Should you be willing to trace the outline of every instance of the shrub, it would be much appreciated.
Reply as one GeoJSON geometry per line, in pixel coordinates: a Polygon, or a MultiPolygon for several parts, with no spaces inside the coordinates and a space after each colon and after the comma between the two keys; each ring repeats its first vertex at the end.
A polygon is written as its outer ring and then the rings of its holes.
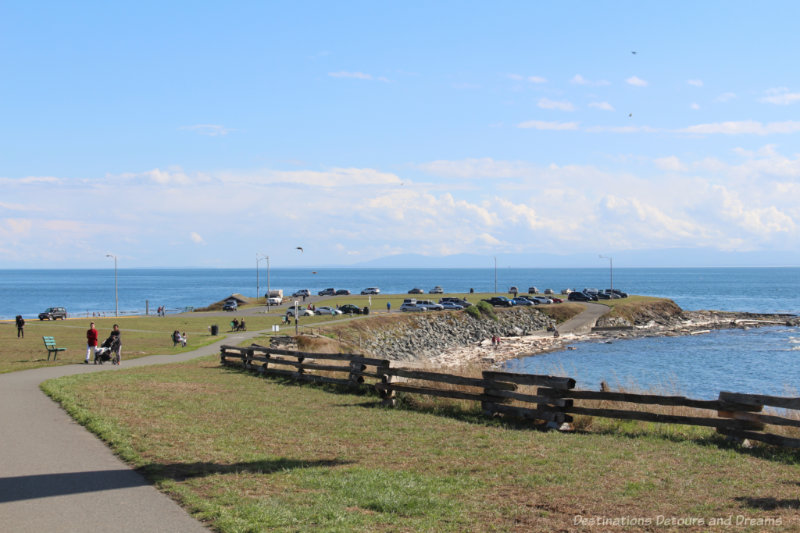
{"type": "Polygon", "coordinates": [[[473,305],[466,308],[465,311],[468,315],[476,319],[480,319],[481,317],[481,313],[477,306],[473,305]]]}
{"type": "Polygon", "coordinates": [[[496,321],[499,320],[497,316],[492,305],[485,301],[481,301],[476,306],[480,313],[496,321]]]}

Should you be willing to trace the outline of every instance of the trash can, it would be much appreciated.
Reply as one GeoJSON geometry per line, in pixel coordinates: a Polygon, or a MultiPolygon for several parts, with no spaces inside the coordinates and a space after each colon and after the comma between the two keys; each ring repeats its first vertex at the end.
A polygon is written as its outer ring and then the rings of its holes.
{"type": "Polygon", "coordinates": [[[218,331],[219,331],[218,325],[214,324],[216,325],[211,325],[210,330],[211,328],[211,335],[214,336],[218,335],[218,331]]]}
{"type": "Polygon", "coordinates": [[[364,315],[368,315],[370,310],[369,311],[369,307],[364,307],[363,309],[363,313],[364,315]]]}

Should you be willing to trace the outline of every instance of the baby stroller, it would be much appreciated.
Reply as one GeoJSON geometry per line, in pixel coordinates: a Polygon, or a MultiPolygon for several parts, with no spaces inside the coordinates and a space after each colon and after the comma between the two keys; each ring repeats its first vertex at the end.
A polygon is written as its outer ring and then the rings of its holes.
{"type": "Polygon", "coordinates": [[[102,344],[102,345],[95,350],[94,364],[103,364],[104,362],[112,360],[112,356],[117,354],[119,346],[119,338],[117,337],[109,336],[102,344]]]}

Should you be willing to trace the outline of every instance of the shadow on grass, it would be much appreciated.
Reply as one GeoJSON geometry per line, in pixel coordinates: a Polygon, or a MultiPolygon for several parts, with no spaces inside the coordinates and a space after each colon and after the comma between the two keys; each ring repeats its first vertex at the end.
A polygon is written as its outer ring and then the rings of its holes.
{"type": "Polygon", "coordinates": [[[748,507],[755,509],[767,511],[773,511],[779,509],[800,509],[800,500],[796,499],[778,499],[769,497],[763,498],[741,497],[733,498],[738,502],[742,503],[748,507]]]}
{"type": "Polygon", "coordinates": [[[147,464],[135,470],[154,483],[165,481],[184,481],[189,479],[219,474],[237,473],[268,474],[301,468],[333,467],[343,465],[352,464],[352,461],[332,460],[318,460],[308,461],[281,458],[281,459],[252,461],[229,464],[222,464],[205,462],[183,463],[171,463],[165,464],[155,463],[147,464]]]}

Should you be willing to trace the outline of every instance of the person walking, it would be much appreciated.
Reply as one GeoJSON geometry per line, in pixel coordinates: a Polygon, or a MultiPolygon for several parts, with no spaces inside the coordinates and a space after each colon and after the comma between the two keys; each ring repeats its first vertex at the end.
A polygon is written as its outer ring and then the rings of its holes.
{"type": "Polygon", "coordinates": [[[95,323],[91,321],[90,326],[86,333],[87,341],[87,350],[85,359],[84,364],[89,364],[90,358],[94,359],[95,354],[97,346],[98,336],[98,332],[95,328],[95,323]]]}
{"type": "Polygon", "coordinates": [[[25,322],[22,316],[21,315],[17,315],[16,317],[16,321],[17,333],[18,338],[24,338],[24,328],[25,322]]]}
{"type": "Polygon", "coordinates": [[[114,324],[112,331],[110,334],[109,339],[111,339],[111,349],[115,356],[111,363],[117,365],[121,364],[121,333],[117,324],[114,324]]]}
{"type": "Polygon", "coordinates": [[[391,302],[387,301],[386,305],[387,309],[387,313],[390,313],[391,311],[391,302]]]}

